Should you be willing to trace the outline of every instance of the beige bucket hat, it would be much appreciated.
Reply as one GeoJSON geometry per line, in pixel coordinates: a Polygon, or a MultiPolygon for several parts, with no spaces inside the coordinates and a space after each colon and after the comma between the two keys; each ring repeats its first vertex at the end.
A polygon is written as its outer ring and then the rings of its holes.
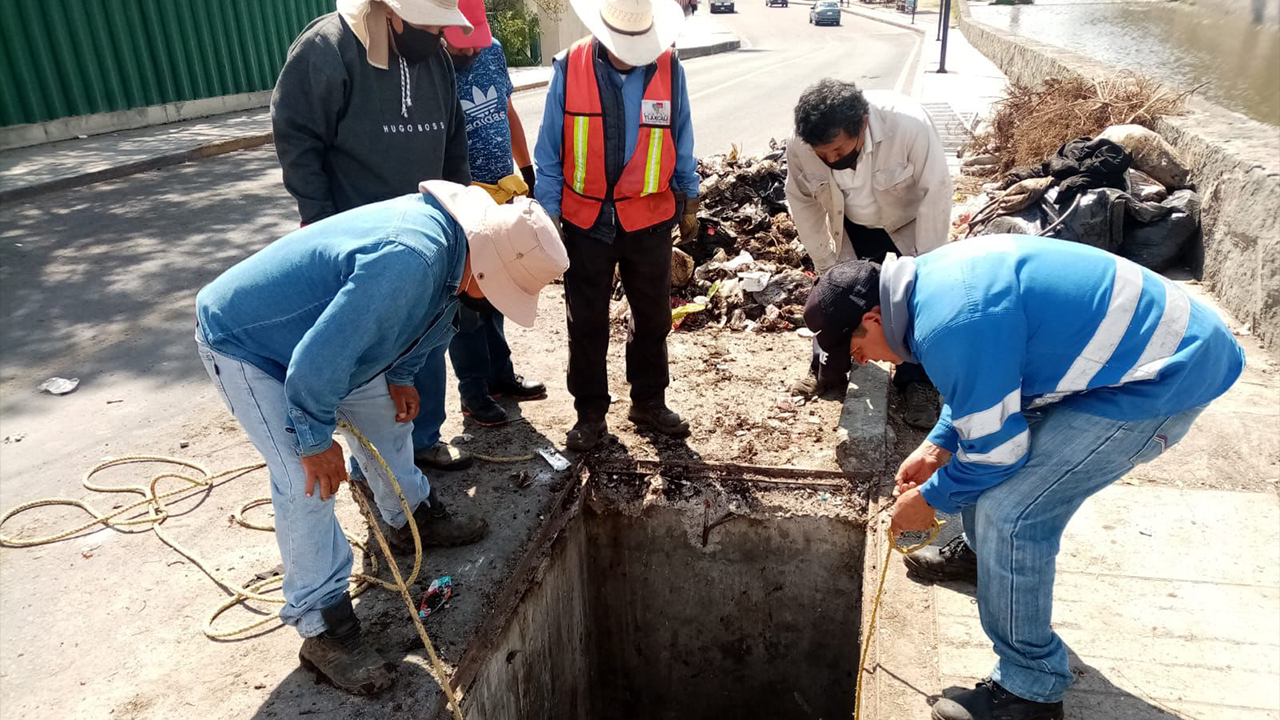
{"type": "Polygon", "coordinates": [[[489,302],[506,317],[524,327],[533,327],[536,319],[539,293],[549,283],[562,275],[569,266],[567,252],[552,220],[538,204],[521,196],[504,205],[497,205],[484,189],[442,181],[421,182],[419,189],[439,200],[467,234],[472,272],[489,302]]]}
{"type": "Polygon", "coordinates": [[[674,44],[682,29],[685,18],[683,9],[676,0],[570,0],[574,11],[593,36],[625,63],[638,67],[645,66],[653,62],[666,50],[674,44]]]}
{"type": "Polygon", "coordinates": [[[422,26],[463,27],[468,33],[474,28],[459,8],[459,0],[337,0],[336,8],[365,48],[368,62],[381,69],[387,69],[389,62],[389,39],[387,29],[387,12],[393,12],[409,24],[422,26]]]}

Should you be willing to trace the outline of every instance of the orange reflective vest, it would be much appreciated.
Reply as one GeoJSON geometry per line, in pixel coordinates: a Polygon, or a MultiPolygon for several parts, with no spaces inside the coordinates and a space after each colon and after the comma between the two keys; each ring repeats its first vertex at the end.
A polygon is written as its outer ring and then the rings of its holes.
{"type": "Polygon", "coordinates": [[[605,201],[612,199],[621,228],[631,233],[671,220],[675,213],[675,197],[669,185],[676,165],[676,150],[672,129],[674,124],[672,78],[675,63],[671,49],[657,59],[657,68],[644,89],[636,148],[613,187],[607,175],[602,103],[595,71],[593,39],[589,37],[575,43],[569,50],[566,61],[564,135],[562,154],[564,189],[562,196],[562,218],[577,227],[589,229],[595,225],[605,201]]]}

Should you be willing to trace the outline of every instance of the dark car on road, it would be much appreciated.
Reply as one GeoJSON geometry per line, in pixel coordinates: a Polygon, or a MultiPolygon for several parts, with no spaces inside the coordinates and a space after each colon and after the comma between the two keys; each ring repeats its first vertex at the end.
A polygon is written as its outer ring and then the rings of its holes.
{"type": "Polygon", "coordinates": [[[788,7],[788,0],[765,0],[766,7],[771,7],[775,6],[788,7]]]}
{"type": "Polygon", "coordinates": [[[826,24],[839,26],[841,23],[841,11],[836,0],[818,0],[811,8],[809,14],[809,23],[816,25],[821,25],[826,24]]]}
{"type": "Polygon", "coordinates": [[[709,5],[709,11],[712,13],[726,12],[731,13],[735,13],[735,5],[734,0],[710,0],[709,5]]]}

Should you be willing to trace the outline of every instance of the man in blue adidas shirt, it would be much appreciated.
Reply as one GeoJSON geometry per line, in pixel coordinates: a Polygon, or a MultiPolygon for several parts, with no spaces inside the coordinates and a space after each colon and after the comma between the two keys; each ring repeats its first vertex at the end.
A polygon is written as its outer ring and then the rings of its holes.
{"type": "Polygon", "coordinates": [[[1229,389],[1244,368],[1244,353],[1218,316],[1168,280],[1129,261],[1088,246],[1043,238],[1003,235],[962,241],[917,258],[890,256],[882,267],[867,261],[844,262],[823,275],[807,300],[805,318],[825,352],[848,352],[855,361],[921,362],[946,401],[939,421],[924,443],[899,466],[892,528],[896,532],[930,529],[937,511],[962,514],[965,534],[944,548],[929,548],[906,558],[910,570],[926,578],[975,581],[982,624],[999,658],[991,677],[972,690],[933,706],[933,720],[1051,720],[1062,718],[1062,697],[1073,679],[1065,646],[1050,626],[1056,553],[1066,524],[1085,499],[1181,440],[1204,407],[1229,389]]]}
{"type": "MultiPolygon", "coordinates": [[[[514,90],[501,44],[492,36],[483,0],[461,0],[458,7],[474,28],[469,35],[460,28],[445,28],[446,48],[456,70],[458,95],[465,118],[469,160],[473,182],[494,185],[513,172],[513,157],[532,195],[534,172],[522,124],[511,101],[514,90]]],[[[458,381],[462,412],[482,426],[495,426],[510,422],[512,418],[494,398],[498,396],[521,400],[541,399],[546,396],[546,386],[515,373],[501,313],[494,311],[480,313],[463,308],[459,313],[459,328],[449,346],[449,353],[458,381]]]]}

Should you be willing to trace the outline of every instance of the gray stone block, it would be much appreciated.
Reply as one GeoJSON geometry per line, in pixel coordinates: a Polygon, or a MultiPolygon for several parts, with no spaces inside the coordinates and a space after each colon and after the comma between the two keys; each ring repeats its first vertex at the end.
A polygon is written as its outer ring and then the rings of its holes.
{"type": "Polygon", "coordinates": [[[887,367],[872,363],[854,368],[850,376],[849,388],[846,394],[837,432],[836,460],[845,473],[883,473],[886,468],[888,455],[887,434],[888,429],[887,412],[889,384],[889,372],[887,367]]]}

